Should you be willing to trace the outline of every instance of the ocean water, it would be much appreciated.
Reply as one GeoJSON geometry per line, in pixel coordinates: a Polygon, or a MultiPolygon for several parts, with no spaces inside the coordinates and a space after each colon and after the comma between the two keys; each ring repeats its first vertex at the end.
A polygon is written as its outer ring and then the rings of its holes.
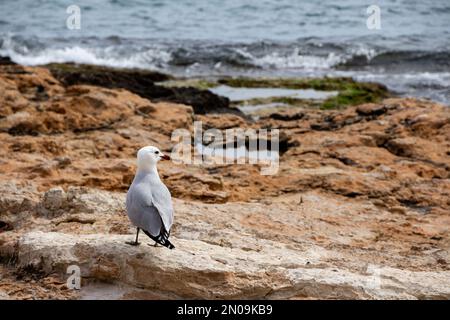
{"type": "Polygon", "coordinates": [[[199,76],[239,75],[280,77],[303,76],[351,76],[360,80],[382,82],[400,95],[423,97],[450,104],[450,0],[417,1],[413,0],[371,1],[352,0],[342,1],[268,0],[251,1],[247,0],[90,0],[77,1],[49,0],[0,0],[0,55],[9,56],[18,63],[36,65],[54,62],[77,62],[120,67],[152,69],[186,77],[199,76]],[[369,30],[366,24],[368,6],[373,4],[380,6],[381,30],[369,30]],[[80,6],[81,28],[73,30],[67,28],[66,21],[69,16],[65,9],[72,4],[80,6]]]}

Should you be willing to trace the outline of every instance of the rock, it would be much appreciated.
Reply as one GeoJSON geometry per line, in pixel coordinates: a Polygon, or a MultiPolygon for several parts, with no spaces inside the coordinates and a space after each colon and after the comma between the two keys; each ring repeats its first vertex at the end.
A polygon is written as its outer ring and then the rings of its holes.
{"type": "Polygon", "coordinates": [[[0,198],[0,216],[9,215],[14,215],[26,211],[30,211],[34,209],[38,202],[39,196],[35,187],[30,185],[19,183],[15,181],[10,181],[8,182],[0,183],[0,194],[2,195],[0,198]]]}
{"type": "Polygon", "coordinates": [[[34,232],[26,235],[19,241],[19,266],[35,266],[48,273],[57,272],[64,274],[69,265],[78,265],[81,269],[82,277],[118,282],[171,294],[188,299],[234,299],[238,298],[269,299],[284,299],[304,297],[323,299],[339,298],[354,299],[360,298],[385,299],[399,298],[403,299],[450,298],[450,288],[445,284],[450,276],[450,272],[407,272],[392,268],[382,268],[371,270],[366,274],[311,266],[305,267],[309,253],[303,253],[283,247],[251,251],[225,248],[194,240],[173,239],[177,244],[176,254],[170,251],[146,246],[130,247],[125,244],[129,236],[106,236],[102,235],[70,236],[66,234],[34,232]],[[281,256],[290,258],[280,259],[281,256]]]}
{"type": "Polygon", "coordinates": [[[7,222],[3,221],[0,220],[0,232],[10,231],[14,229],[13,228],[11,224],[7,222]]]}
{"type": "Polygon", "coordinates": [[[196,115],[195,118],[196,121],[201,121],[203,126],[203,130],[213,129],[217,129],[224,130],[232,128],[245,127],[247,124],[243,117],[231,114],[211,114],[209,115],[196,115]]]}
{"type": "Polygon", "coordinates": [[[123,211],[125,199],[122,195],[116,196],[110,193],[100,191],[93,193],[88,188],[73,187],[69,187],[67,193],[60,187],[56,187],[45,192],[43,198],[38,207],[38,213],[46,217],[56,217],[68,212],[97,213],[111,214],[118,210],[123,211]]]}
{"type": "MultiPolygon", "coordinates": [[[[175,103],[151,101],[126,89],[97,86],[104,80],[100,71],[97,85],[68,85],[56,79],[46,68],[0,65],[0,152],[0,221],[4,223],[0,233],[0,287],[7,287],[13,299],[32,298],[26,288],[31,287],[37,298],[76,298],[65,289],[64,263],[58,264],[56,256],[60,254],[83,264],[84,269],[105,291],[123,292],[123,297],[178,298],[176,290],[184,297],[320,298],[436,298],[449,296],[441,286],[448,278],[449,209],[450,172],[449,149],[450,116],[447,107],[428,101],[404,98],[386,99],[381,103],[330,110],[303,108],[290,111],[304,115],[252,120],[232,114],[194,114],[193,107],[175,103]],[[160,162],[159,173],[174,197],[175,223],[171,234],[183,260],[170,261],[171,253],[147,247],[127,248],[121,245],[134,231],[125,214],[125,194],[134,176],[136,149],[153,143],[169,154],[176,142],[170,138],[177,128],[192,134],[194,120],[202,121],[203,129],[280,129],[280,153],[276,175],[260,175],[265,163],[249,164],[188,163],[160,162]],[[168,265],[165,292],[154,290],[156,283],[143,270],[150,269],[152,275],[160,276],[153,258],[168,265]],[[364,282],[370,278],[369,265],[382,272],[383,288],[374,290],[364,282]],[[59,274],[57,281],[39,270],[38,255],[44,258],[43,265],[59,274]],[[32,278],[35,282],[16,282],[13,274],[32,278]],[[34,267],[27,269],[15,263],[19,254],[22,264],[33,263],[34,267]],[[179,285],[179,274],[186,276],[189,281],[179,285]],[[47,240],[67,239],[59,244],[47,240]],[[191,253],[198,254],[200,258],[196,263],[191,253]],[[47,286],[50,281],[56,281],[59,285],[47,286]]],[[[89,296],[95,296],[94,285],[86,278],[89,296]]],[[[251,139],[264,139],[252,134],[251,139]]]]}
{"type": "Polygon", "coordinates": [[[0,264],[0,300],[51,300],[60,299],[58,300],[74,299],[78,298],[77,290],[69,290],[66,286],[65,274],[60,278],[53,275],[42,275],[42,277],[38,277],[32,273],[32,268],[25,268],[18,270],[13,270],[9,267],[2,267],[0,264]]]}
{"type": "Polygon", "coordinates": [[[0,65],[15,65],[15,63],[8,57],[6,57],[0,56],[0,65]]]}
{"type": "MultiPolygon", "coordinates": [[[[388,211],[375,207],[368,202],[341,200],[317,193],[306,193],[252,203],[205,204],[200,202],[186,202],[174,199],[175,221],[172,238],[177,247],[174,252],[147,246],[148,240],[143,236],[141,246],[136,248],[123,243],[134,236],[124,213],[124,194],[88,189],[74,189],[66,194],[73,193],[78,200],[69,200],[57,217],[43,217],[45,224],[35,219],[21,224],[21,237],[18,244],[8,231],[0,235],[0,256],[6,252],[18,258],[17,268],[27,268],[39,274],[55,273],[64,278],[67,266],[74,264],[79,265],[86,280],[105,281],[119,287],[125,284],[132,288],[140,288],[151,294],[167,297],[196,298],[346,298],[409,298],[407,299],[449,297],[448,287],[442,284],[449,276],[443,264],[431,264],[436,258],[443,262],[449,255],[436,247],[438,254],[411,254],[392,256],[392,250],[413,250],[413,243],[420,244],[432,234],[444,246],[445,225],[436,225],[440,217],[421,219],[422,232],[417,229],[412,235],[408,215],[394,216],[388,211]],[[176,281],[181,276],[189,281],[176,281]],[[36,225],[40,226],[40,232],[35,231],[36,225]],[[374,278],[379,273],[380,279],[374,278]]],[[[62,194],[56,188],[51,194],[62,194]]]]}
{"type": "Polygon", "coordinates": [[[180,181],[189,184],[191,192],[191,196],[193,199],[200,200],[205,202],[222,203],[226,202],[229,198],[229,194],[223,190],[224,186],[223,181],[220,177],[217,177],[188,172],[178,172],[176,171],[166,175],[166,182],[170,187],[172,194],[176,197],[185,192],[185,185],[180,185],[180,181]]]}
{"type": "Polygon", "coordinates": [[[389,211],[393,212],[391,213],[406,214],[406,209],[404,207],[400,206],[394,206],[390,208],[389,207],[389,211]]]}
{"type": "Polygon", "coordinates": [[[179,88],[163,88],[166,90],[162,96],[154,98],[155,97],[145,96],[150,99],[154,99],[157,101],[167,101],[175,103],[183,104],[192,106],[196,114],[218,114],[229,113],[241,116],[245,116],[239,109],[230,107],[228,98],[216,95],[207,90],[201,90],[190,87],[181,87],[179,88]]]}
{"type": "Polygon", "coordinates": [[[169,76],[153,71],[128,70],[86,65],[62,64],[52,64],[46,66],[59,81],[68,86],[83,84],[99,86],[109,88],[123,88],[150,100],[177,103],[192,106],[196,114],[217,113],[231,113],[243,116],[240,110],[229,107],[229,101],[227,98],[218,96],[207,90],[201,90],[191,87],[170,88],[157,85],[154,83],[170,79],[169,76]]]}
{"type": "Polygon", "coordinates": [[[6,292],[0,291],[0,300],[10,300],[10,297],[6,292]]]}
{"type": "Polygon", "coordinates": [[[398,156],[410,157],[416,154],[417,154],[416,150],[418,142],[417,138],[413,137],[410,137],[406,138],[402,138],[389,140],[386,144],[386,147],[389,151],[398,156]]]}
{"type": "Polygon", "coordinates": [[[302,119],[304,117],[304,113],[302,112],[296,112],[294,113],[273,113],[268,116],[270,118],[275,120],[288,121],[293,121],[302,119]]]}
{"type": "Polygon", "coordinates": [[[70,187],[67,192],[67,205],[70,211],[92,213],[94,212],[104,214],[112,214],[118,211],[124,211],[125,195],[110,192],[98,191],[94,193],[86,188],[74,187],[70,187]]]}
{"type": "Polygon", "coordinates": [[[298,192],[311,189],[319,189],[357,197],[385,198],[395,189],[399,200],[413,202],[418,207],[447,209],[446,184],[441,183],[436,186],[432,179],[447,179],[450,173],[446,141],[440,138],[448,131],[450,118],[442,106],[405,99],[387,99],[381,105],[371,104],[338,111],[303,110],[304,117],[294,120],[262,119],[253,123],[235,115],[193,115],[192,107],[168,103],[155,103],[122,89],[108,89],[84,85],[76,85],[66,88],[45,69],[9,65],[8,68],[22,68],[26,73],[13,74],[5,67],[0,67],[0,85],[8,94],[3,103],[8,115],[0,120],[2,151],[6,155],[0,165],[6,179],[33,179],[44,191],[56,185],[66,188],[73,186],[84,186],[116,191],[126,191],[133,177],[135,152],[139,147],[149,144],[164,146],[166,152],[170,152],[175,142],[170,139],[173,132],[178,129],[192,130],[193,120],[202,120],[204,130],[215,127],[221,130],[236,128],[280,128],[280,174],[267,177],[260,176],[261,165],[238,165],[209,167],[193,165],[175,166],[170,163],[162,165],[161,173],[169,172],[178,167],[197,177],[214,174],[222,179],[222,188],[216,189],[211,185],[175,176],[167,181],[177,197],[211,202],[246,201],[262,196],[267,197],[282,192],[298,192]],[[340,174],[315,177],[298,168],[331,167],[344,171],[340,174]],[[357,108],[375,110],[380,105],[388,111],[376,119],[358,114],[357,108]],[[36,87],[42,87],[49,97],[36,102],[36,87]],[[376,170],[381,165],[391,167],[391,174],[376,170]],[[324,129],[320,131],[309,130],[312,126],[324,129]],[[99,172],[98,166],[102,166],[107,174],[99,172]],[[426,180],[414,184],[418,177],[426,180]],[[415,191],[422,187],[421,194],[415,191]]]}
{"type": "Polygon", "coordinates": [[[371,104],[366,104],[360,105],[356,108],[356,112],[360,115],[367,116],[379,116],[385,113],[387,110],[386,106],[379,104],[369,103],[371,104]]]}
{"type": "Polygon", "coordinates": [[[60,209],[66,200],[66,195],[64,191],[61,187],[57,187],[51,189],[44,194],[43,204],[44,208],[45,208],[49,210],[55,210],[60,209]]]}
{"type": "Polygon", "coordinates": [[[128,69],[112,68],[108,67],[91,65],[68,63],[60,64],[54,63],[43,66],[50,70],[55,77],[64,84],[69,86],[77,84],[86,84],[111,88],[123,88],[134,87],[143,90],[148,86],[151,86],[155,82],[165,81],[170,79],[170,76],[159,72],[135,69],[128,69]]]}
{"type": "Polygon", "coordinates": [[[54,160],[56,160],[59,168],[63,169],[69,166],[72,162],[70,158],[68,157],[58,157],[54,160]]]}

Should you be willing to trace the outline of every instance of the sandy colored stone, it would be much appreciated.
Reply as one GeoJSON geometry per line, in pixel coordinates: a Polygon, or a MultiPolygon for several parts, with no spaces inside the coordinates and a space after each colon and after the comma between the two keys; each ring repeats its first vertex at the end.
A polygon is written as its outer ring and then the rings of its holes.
{"type": "Polygon", "coordinates": [[[162,248],[150,248],[144,244],[137,248],[126,245],[127,236],[99,235],[78,236],[56,233],[33,232],[24,236],[19,243],[19,265],[38,265],[48,272],[57,270],[63,272],[70,265],[78,265],[82,270],[83,277],[118,281],[150,290],[157,290],[176,295],[181,298],[212,299],[253,298],[257,299],[310,297],[324,299],[338,298],[342,299],[373,298],[427,299],[433,298],[450,299],[450,288],[447,282],[450,276],[450,271],[440,272],[413,272],[390,268],[382,268],[370,270],[366,274],[315,266],[318,257],[312,252],[303,252],[278,245],[268,246],[259,251],[226,248],[195,240],[173,239],[177,244],[175,251],[169,251],[162,248]],[[313,262],[306,266],[308,260],[313,262]]]}
{"type": "Polygon", "coordinates": [[[66,263],[73,262],[82,264],[88,290],[80,297],[163,298],[334,298],[449,298],[450,227],[450,108],[430,101],[400,98],[338,110],[299,109],[294,112],[252,121],[234,114],[194,114],[192,107],[171,103],[150,101],[123,89],[102,88],[91,85],[63,85],[43,67],[0,66],[0,212],[0,220],[5,227],[0,230],[1,290],[13,299],[78,298],[64,286],[66,263]],[[133,237],[133,228],[126,217],[124,205],[125,193],[134,176],[136,151],[144,145],[157,145],[168,154],[176,142],[170,138],[176,128],[192,132],[194,119],[202,121],[203,129],[258,128],[281,129],[283,148],[277,175],[261,176],[261,165],[215,164],[201,165],[160,162],[159,172],[174,196],[175,222],[172,234],[177,250],[173,252],[144,245],[138,248],[126,247],[123,242],[133,237]],[[381,270],[382,287],[372,286],[370,270],[381,270]],[[40,272],[42,268],[55,274],[48,276],[40,272]],[[34,268],[22,268],[30,263],[34,268]]]}
{"type": "MultiPolygon", "coordinates": [[[[33,265],[33,270],[41,270],[44,274],[55,273],[64,278],[67,265],[79,264],[88,282],[93,280],[111,282],[115,287],[130,286],[118,297],[133,296],[133,288],[140,288],[157,298],[244,298],[251,294],[253,298],[362,298],[366,299],[379,298],[439,298],[448,297],[445,284],[450,280],[448,265],[449,257],[448,216],[416,217],[413,212],[399,213],[377,207],[368,201],[348,201],[343,197],[332,199],[324,194],[313,192],[274,198],[264,203],[239,203],[211,204],[174,199],[175,223],[172,231],[173,243],[177,246],[174,251],[153,247],[151,241],[141,235],[141,247],[135,248],[124,243],[134,237],[134,231],[123,211],[125,194],[85,188],[72,188],[70,197],[64,197],[60,207],[66,210],[57,215],[26,217],[18,211],[17,217],[23,217],[13,223],[21,228],[0,234],[0,251],[3,256],[18,256],[17,268],[33,265]],[[373,289],[371,269],[380,271],[386,288],[373,289]],[[86,199],[83,206],[73,205],[72,199],[86,199]]],[[[38,208],[47,201],[44,192],[39,198],[38,208]]],[[[84,294],[88,296],[95,294],[88,289],[84,294]]]]}

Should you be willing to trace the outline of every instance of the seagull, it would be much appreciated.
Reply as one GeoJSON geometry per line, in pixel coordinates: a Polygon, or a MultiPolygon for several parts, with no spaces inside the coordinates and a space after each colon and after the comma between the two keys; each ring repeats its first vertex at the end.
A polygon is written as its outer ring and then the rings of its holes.
{"type": "Polygon", "coordinates": [[[169,156],[163,154],[157,147],[151,146],[147,146],[140,149],[137,154],[137,171],[133,181],[127,193],[126,202],[127,213],[130,220],[137,229],[135,241],[125,243],[135,246],[139,245],[138,240],[140,229],[150,238],[155,241],[155,245],[160,244],[170,249],[174,248],[173,244],[168,240],[173,220],[174,213],[170,191],[168,189],[160,179],[157,169],[157,163],[161,160],[170,160],[169,156]]]}

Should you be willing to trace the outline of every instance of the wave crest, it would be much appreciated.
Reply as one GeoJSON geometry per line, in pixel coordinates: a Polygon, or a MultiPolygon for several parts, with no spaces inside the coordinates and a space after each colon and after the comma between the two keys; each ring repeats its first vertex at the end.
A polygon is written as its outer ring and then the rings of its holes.
{"type": "Polygon", "coordinates": [[[118,46],[94,47],[87,47],[79,45],[71,45],[63,47],[31,48],[25,44],[16,41],[10,37],[3,39],[0,48],[0,55],[9,57],[17,63],[25,65],[43,65],[51,63],[64,63],[69,62],[85,64],[101,65],[113,67],[128,68],[141,68],[162,69],[166,67],[172,59],[171,53],[164,50],[160,50],[156,48],[149,48],[139,51],[133,52],[130,50],[126,50],[122,47],[118,46]]]}
{"type": "Polygon", "coordinates": [[[371,68],[376,69],[394,70],[398,72],[422,71],[450,71],[450,51],[400,51],[360,44],[330,43],[326,42],[312,43],[306,39],[291,43],[211,44],[199,43],[194,41],[166,43],[160,41],[139,39],[125,39],[114,37],[103,39],[98,38],[38,40],[36,38],[24,39],[7,35],[0,38],[0,55],[9,57],[15,62],[26,65],[41,65],[55,62],[60,63],[69,62],[127,68],[144,68],[170,72],[184,70],[225,71],[229,69],[236,70],[298,70],[302,71],[355,70],[371,68]]]}

